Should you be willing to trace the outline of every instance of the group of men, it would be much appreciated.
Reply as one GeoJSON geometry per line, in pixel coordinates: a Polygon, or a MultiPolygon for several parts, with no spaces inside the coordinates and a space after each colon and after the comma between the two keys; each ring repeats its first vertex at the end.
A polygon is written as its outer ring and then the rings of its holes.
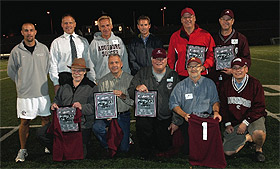
{"type": "Polygon", "coordinates": [[[110,16],[101,16],[97,21],[100,32],[96,32],[91,43],[81,36],[75,33],[76,21],[70,14],[63,15],[61,25],[65,33],[51,43],[50,52],[47,47],[36,40],[35,36],[37,32],[34,25],[30,23],[23,24],[21,32],[24,38],[22,42],[12,49],[8,64],[8,74],[16,84],[17,92],[17,114],[21,121],[19,132],[20,143],[21,147],[15,160],[23,162],[28,155],[26,147],[26,143],[29,133],[29,122],[40,115],[42,119],[42,127],[38,133],[38,136],[45,146],[52,151],[53,137],[45,134],[52,125],[49,118],[51,114],[49,108],[53,111],[65,106],[71,106],[81,111],[81,130],[82,136],[83,158],[86,157],[92,130],[104,149],[113,157],[116,152],[112,153],[108,140],[108,134],[115,121],[122,131],[123,136],[117,150],[129,152],[130,118],[130,111],[134,104],[135,91],[144,92],[157,90],[157,112],[156,117],[136,117],[136,136],[141,150],[140,157],[148,160],[155,147],[158,156],[165,156],[172,152],[178,152],[182,145],[186,146],[185,153],[190,155],[190,164],[212,167],[224,168],[226,164],[224,154],[229,155],[236,153],[248,142],[254,142],[256,146],[256,160],[262,162],[266,160],[262,149],[266,136],[265,125],[266,114],[263,88],[259,81],[247,74],[251,63],[249,48],[247,38],[233,28],[234,16],[232,10],[228,9],[222,11],[219,21],[221,28],[213,38],[208,32],[197,25],[195,12],[190,8],[186,8],[181,11],[181,19],[182,27],[171,36],[167,53],[163,48],[163,44],[161,40],[149,31],[151,27],[150,17],[140,16],[137,21],[137,26],[140,32],[126,47],[122,40],[112,32],[113,25],[110,16]],[[113,92],[117,98],[117,120],[111,119],[95,119],[94,92],[113,92]],[[219,70],[215,50],[222,47],[231,52],[234,58],[229,62],[229,66],[219,70]],[[213,143],[217,144],[219,155],[215,155],[221,160],[216,159],[206,151],[199,154],[195,151],[207,142],[208,149],[213,143]],[[55,97],[52,103],[49,96],[47,78],[48,73],[54,85],[55,97]],[[224,140],[222,145],[219,122],[225,124],[224,140]],[[180,145],[176,145],[180,139],[184,141],[180,145]],[[204,138],[196,137],[199,133],[204,138]],[[219,163],[213,163],[213,159],[219,163]]]}

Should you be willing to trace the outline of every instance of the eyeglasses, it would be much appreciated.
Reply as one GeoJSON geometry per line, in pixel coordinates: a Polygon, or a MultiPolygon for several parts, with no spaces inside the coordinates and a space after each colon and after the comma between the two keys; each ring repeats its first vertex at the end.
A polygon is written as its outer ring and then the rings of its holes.
{"type": "Polygon", "coordinates": [[[152,58],[155,60],[160,62],[164,60],[166,58],[154,58],[156,59],[152,58]]]}
{"type": "Polygon", "coordinates": [[[70,70],[74,73],[79,73],[79,74],[86,71],[84,70],[86,69],[72,69],[70,70]]]}
{"type": "Polygon", "coordinates": [[[188,64],[187,68],[190,69],[196,69],[200,67],[202,65],[199,64],[194,66],[189,66],[188,64]]]}
{"type": "Polygon", "coordinates": [[[222,18],[220,18],[221,20],[226,21],[227,21],[227,22],[232,20],[232,18],[228,19],[222,18]]]}
{"type": "Polygon", "coordinates": [[[236,66],[232,67],[232,69],[238,71],[236,70],[241,70],[246,66],[240,67],[241,66],[237,67],[234,67],[236,66]]]}

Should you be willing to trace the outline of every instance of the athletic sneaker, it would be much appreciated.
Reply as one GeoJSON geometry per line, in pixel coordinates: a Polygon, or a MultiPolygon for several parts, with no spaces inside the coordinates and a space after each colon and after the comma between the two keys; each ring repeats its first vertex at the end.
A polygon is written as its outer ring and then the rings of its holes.
{"type": "Polygon", "coordinates": [[[25,149],[20,149],[18,152],[17,156],[15,160],[17,162],[24,162],[26,157],[28,156],[27,150],[25,149]]]}
{"type": "Polygon", "coordinates": [[[48,149],[46,146],[44,150],[46,154],[50,154],[51,153],[49,149],[48,149]]]}

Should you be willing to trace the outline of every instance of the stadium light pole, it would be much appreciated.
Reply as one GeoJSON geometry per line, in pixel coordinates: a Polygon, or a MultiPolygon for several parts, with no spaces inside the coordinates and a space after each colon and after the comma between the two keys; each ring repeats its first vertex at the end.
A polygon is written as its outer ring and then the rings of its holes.
{"type": "Polygon", "coordinates": [[[50,15],[50,22],[51,30],[51,34],[53,34],[53,30],[52,17],[50,11],[47,11],[47,14],[50,15]]]}
{"type": "Polygon", "coordinates": [[[164,16],[164,12],[166,9],[166,7],[162,7],[164,8],[161,8],[163,19],[163,28],[165,24],[164,21],[165,21],[164,16]]]}

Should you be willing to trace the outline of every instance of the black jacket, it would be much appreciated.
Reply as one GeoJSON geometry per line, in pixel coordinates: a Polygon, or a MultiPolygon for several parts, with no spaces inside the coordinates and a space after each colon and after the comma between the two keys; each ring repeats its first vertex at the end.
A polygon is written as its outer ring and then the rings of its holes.
{"type": "Polygon", "coordinates": [[[168,67],[166,67],[166,73],[160,82],[157,82],[152,72],[152,66],[151,66],[140,69],[139,71],[134,77],[131,82],[128,90],[130,97],[130,98],[135,99],[135,90],[138,85],[140,85],[144,84],[148,89],[149,90],[157,90],[158,94],[157,107],[158,114],[157,115],[157,119],[161,120],[166,119],[172,117],[172,123],[176,125],[181,125],[183,120],[181,116],[169,109],[169,98],[172,91],[176,84],[180,81],[177,72],[176,72],[168,67]]]}
{"type": "Polygon", "coordinates": [[[156,48],[163,48],[163,44],[161,40],[154,35],[150,33],[150,34],[146,43],[146,46],[144,43],[141,37],[141,35],[140,33],[137,37],[133,38],[128,46],[128,56],[131,72],[132,75],[134,75],[143,67],[152,66],[151,57],[152,51],[156,48]]]}
{"type": "Polygon", "coordinates": [[[95,118],[94,107],[94,92],[98,92],[98,89],[94,82],[90,81],[87,77],[84,77],[80,84],[75,88],[73,86],[73,81],[74,80],[70,79],[64,85],[60,86],[54,99],[54,103],[55,103],[59,106],[64,106],[71,105],[75,102],[79,102],[82,106],[82,116],[81,121],[82,119],[81,126],[83,128],[91,128],[93,124],[95,118]]]}

